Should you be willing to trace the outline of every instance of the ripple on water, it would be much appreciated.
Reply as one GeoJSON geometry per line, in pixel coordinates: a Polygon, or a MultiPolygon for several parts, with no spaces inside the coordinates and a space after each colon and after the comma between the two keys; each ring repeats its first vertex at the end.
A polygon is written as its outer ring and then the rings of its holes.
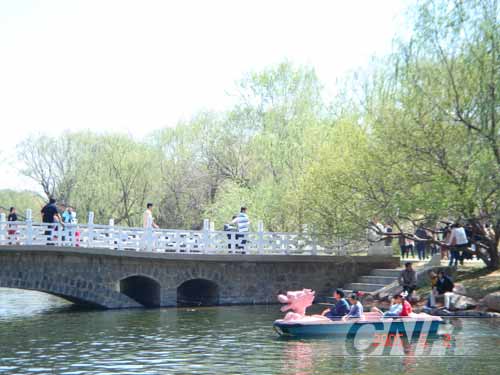
{"type": "Polygon", "coordinates": [[[0,289],[0,322],[2,330],[0,337],[0,374],[38,373],[77,374],[331,374],[339,373],[394,374],[408,372],[415,374],[452,374],[470,373],[477,375],[496,373],[500,331],[499,321],[471,320],[453,320],[443,328],[449,329],[454,347],[443,355],[435,357],[413,355],[374,357],[355,352],[352,342],[332,339],[278,340],[271,329],[271,322],[281,315],[276,306],[258,306],[185,309],[132,310],[124,311],[83,311],[71,308],[65,303],[37,293],[28,295],[28,308],[24,309],[24,297],[10,291],[5,295],[0,289]],[[474,355],[465,361],[456,354],[474,355]],[[347,349],[349,356],[338,355],[347,349]],[[9,301],[10,306],[4,305],[4,301],[9,301]]]}

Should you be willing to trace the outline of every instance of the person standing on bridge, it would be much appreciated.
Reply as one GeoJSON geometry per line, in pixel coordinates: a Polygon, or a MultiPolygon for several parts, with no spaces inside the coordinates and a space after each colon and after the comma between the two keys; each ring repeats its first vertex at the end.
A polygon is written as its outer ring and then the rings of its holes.
{"type": "Polygon", "coordinates": [[[150,221],[153,228],[159,228],[159,227],[154,221],[152,213],[153,205],[152,203],[147,203],[147,207],[143,215],[143,228],[148,228],[149,224],[150,221]]]}
{"type": "MultiPolygon", "coordinates": [[[[9,224],[8,228],[8,237],[10,241],[13,237],[17,242],[17,237],[15,236],[17,232],[17,225],[13,224],[9,224]]],[[[15,207],[10,207],[8,218],[9,223],[10,222],[17,222],[18,218],[15,207]]],[[[13,243],[9,242],[9,245],[13,243]]]]}
{"type": "Polygon", "coordinates": [[[241,239],[241,245],[237,245],[237,248],[244,249],[247,241],[246,239],[246,235],[249,231],[250,226],[250,222],[249,218],[247,214],[247,207],[241,207],[240,212],[237,216],[231,223],[237,225],[237,230],[238,234],[236,234],[236,240],[241,239]]]}
{"type": "MultiPolygon", "coordinates": [[[[49,203],[44,206],[41,211],[42,217],[42,222],[45,223],[63,222],[56,205],[56,199],[52,197],[49,198],[49,203]]],[[[53,238],[52,233],[54,225],[47,225],[47,229],[44,234],[47,236],[47,240],[49,245],[53,245],[53,238]]]]}

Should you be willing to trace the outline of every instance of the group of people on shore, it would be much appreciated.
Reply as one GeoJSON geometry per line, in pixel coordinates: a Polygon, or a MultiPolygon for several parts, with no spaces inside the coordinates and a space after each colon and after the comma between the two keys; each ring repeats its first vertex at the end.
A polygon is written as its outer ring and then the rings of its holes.
{"type": "MultiPolygon", "coordinates": [[[[394,238],[397,237],[400,253],[403,259],[411,257],[415,257],[415,251],[419,260],[424,260],[440,252],[442,259],[449,259],[449,266],[457,267],[459,263],[463,264],[464,260],[473,259],[474,252],[477,258],[477,254],[478,248],[477,243],[482,239],[481,236],[471,223],[464,225],[458,222],[454,223],[444,223],[440,226],[438,225],[434,228],[427,228],[422,224],[418,225],[413,234],[404,233],[398,234],[394,233],[392,226],[388,223],[384,225],[377,222],[372,222],[372,226],[376,227],[380,233],[385,235],[384,241],[386,246],[391,246],[394,238]]],[[[484,224],[480,231],[494,239],[494,234],[493,230],[489,224],[484,224]]]]}
{"type": "MultiPolygon", "coordinates": [[[[429,274],[431,282],[431,291],[427,302],[427,306],[432,308],[436,306],[436,300],[442,298],[444,301],[444,308],[450,308],[450,294],[453,290],[454,284],[450,277],[443,271],[435,272],[431,271],[429,274]]],[[[407,262],[404,269],[398,277],[398,281],[404,292],[411,298],[417,286],[417,275],[410,262],[407,262]]]]}
{"type": "MultiPolygon", "coordinates": [[[[398,278],[399,283],[402,289],[402,292],[394,294],[391,299],[391,306],[385,312],[374,306],[370,311],[377,313],[383,317],[408,317],[413,311],[410,301],[414,292],[417,287],[417,275],[410,262],[407,262],[404,269],[398,278]]],[[[331,307],[324,310],[322,315],[332,320],[346,320],[350,318],[363,318],[364,308],[360,300],[360,293],[355,292],[346,297],[345,292],[341,289],[336,289],[333,296],[336,301],[331,307]]],[[[430,308],[436,307],[436,302],[439,298],[443,300],[444,308],[450,309],[450,295],[454,288],[454,284],[450,277],[446,275],[444,271],[440,271],[436,273],[431,271],[429,274],[431,279],[431,291],[427,300],[426,306],[430,308]]]]}

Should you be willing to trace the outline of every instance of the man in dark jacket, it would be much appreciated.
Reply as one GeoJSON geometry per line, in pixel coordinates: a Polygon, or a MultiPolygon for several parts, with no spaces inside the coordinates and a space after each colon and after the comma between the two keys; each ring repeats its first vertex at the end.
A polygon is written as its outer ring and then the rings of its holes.
{"type": "Polygon", "coordinates": [[[445,275],[443,271],[438,272],[438,279],[436,283],[436,289],[438,293],[438,295],[442,295],[447,292],[452,292],[454,287],[454,284],[450,278],[446,275],[445,275]]]}
{"type": "MultiPolygon", "coordinates": [[[[56,204],[56,200],[50,196],[49,203],[44,206],[41,211],[43,223],[53,223],[58,222],[62,223],[62,219],[57,208],[56,204]]],[[[51,225],[47,225],[47,229],[44,234],[48,236],[47,237],[48,245],[53,245],[53,229],[58,230],[57,226],[51,225]]]]}
{"type": "MultiPolygon", "coordinates": [[[[422,241],[416,240],[415,243],[419,260],[423,260],[426,259],[426,249],[427,243],[426,241],[422,241]]],[[[424,225],[419,225],[415,233],[416,237],[423,240],[427,240],[428,238],[427,232],[423,226],[424,225]]]]}
{"type": "Polygon", "coordinates": [[[445,308],[449,308],[450,302],[449,293],[453,292],[454,284],[449,276],[445,275],[443,271],[439,271],[436,283],[431,292],[428,301],[428,306],[432,307],[436,307],[436,298],[443,298],[444,302],[445,308]]]}
{"type": "Polygon", "coordinates": [[[335,305],[330,308],[323,311],[322,314],[332,320],[339,320],[348,314],[350,310],[350,306],[345,297],[345,292],[341,289],[337,289],[334,294],[336,301],[335,305]]]}

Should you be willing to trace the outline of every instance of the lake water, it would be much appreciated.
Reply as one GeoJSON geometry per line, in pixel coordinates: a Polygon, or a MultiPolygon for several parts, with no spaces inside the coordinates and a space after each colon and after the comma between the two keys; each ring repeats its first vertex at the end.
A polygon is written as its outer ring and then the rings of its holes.
{"type": "Polygon", "coordinates": [[[385,374],[496,374],[500,374],[500,319],[452,319],[445,324],[437,337],[425,339],[413,343],[377,345],[374,338],[337,339],[333,338],[290,340],[278,338],[272,329],[272,321],[282,316],[278,306],[236,306],[230,307],[103,311],[78,310],[62,300],[45,294],[11,289],[0,289],[0,374],[296,374],[385,374]]]}

